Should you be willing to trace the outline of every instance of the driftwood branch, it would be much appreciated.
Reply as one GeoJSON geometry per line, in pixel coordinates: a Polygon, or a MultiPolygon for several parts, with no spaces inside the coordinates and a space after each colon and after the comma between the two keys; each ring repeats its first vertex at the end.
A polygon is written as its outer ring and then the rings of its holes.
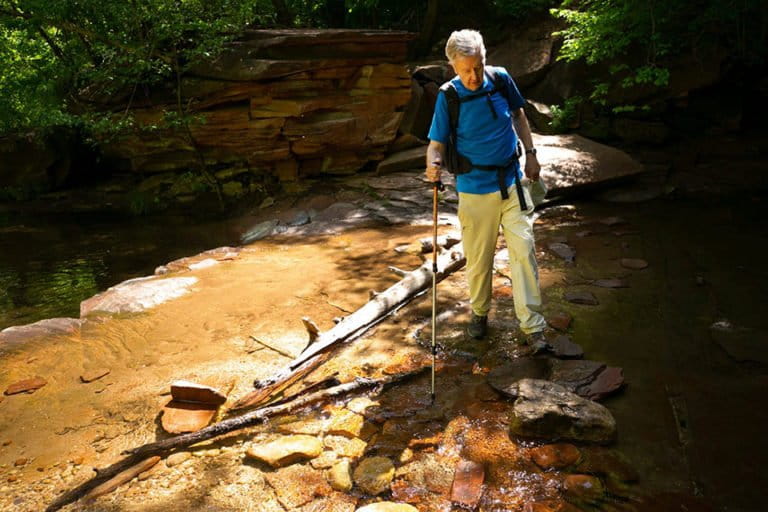
{"type": "Polygon", "coordinates": [[[319,401],[355,392],[365,391],[378,393],[388,386],[415,376],[425,370],[422,368],[412,372],[388,376],[380,379],[358,378],[353,381],[299,397],[292,401],[278,405],[262,408],[215,424],[198,431],[147,444],[124,452],[128,456],[108,467],[98,471],[97,476],[60,496],[46,508],[46,512],[54,512],[86,495],[91,491],[107,481],[153,456],[163,456],[174,450],[218,437],[238,430],[256,425],[271,417],[292,412],[319,401]]]}

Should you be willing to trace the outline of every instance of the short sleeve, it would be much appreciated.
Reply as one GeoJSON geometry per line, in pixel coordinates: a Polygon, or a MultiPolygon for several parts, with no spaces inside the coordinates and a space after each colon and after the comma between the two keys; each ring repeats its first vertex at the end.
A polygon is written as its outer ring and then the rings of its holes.
{"type": "Polygon", "coordinates": [[[508,80],[509,92],[509,97],[510,109],[513,110],[524,107],[525,101],[518,88],[515,82],[509,74],[505,72],[504,74],[506,79],[508,80]]]}
{"type": "Polygon", "coordinates": [[[450,129],[446,95],[442,90],[438,94],[431,126],[428,135],[430,140],[445,144],[448,142],[450,129]]]}

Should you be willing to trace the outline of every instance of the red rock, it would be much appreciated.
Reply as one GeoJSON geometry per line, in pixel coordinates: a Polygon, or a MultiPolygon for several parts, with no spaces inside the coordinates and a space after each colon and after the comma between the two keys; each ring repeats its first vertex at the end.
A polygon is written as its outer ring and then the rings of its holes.
{"type": "Polygon", "coordinates": [[[164,407],[161,422],[163,427],[167,432],[175,434],[190,432],[194,432],[203,428],[208,425],[215,416],[219,406],[209,404],[186,402],[180,402],[172,400],[164,407]]]}
{"type": "Polygon", "coordinates": [[[17,467],[26,465],[28,461],[26,458],[18,458],[14,463],[15,467],[16,465],[17,467]]]}
{"type": "Polygon", "coordinates": [[[568,329],[572,321],[572,317],[570,314],[563,312],[559,312],[545,318],[549,325],[556,329],[563,331],[568,329]]]}
{"type": "Polygon", "coordinates": [[[636,270],[640,270],[644,269],[648,267],[648,262],[642,259],[622,258],[620,261],[621,266],[630,269],[636,270]]]}
{"type": "Polygon", "coordinates": [[[534,448],[530,452],[533,460],[537,465],[543,469],[562,469],[575,464],[580,460],[581,456],[579,449],[574,445],[566,443],[560,443],[556,444],[546,445],[534,448]]]}
{"type": "Polygon", "coordinates": [[[17,481],[18,480],[18,476],[14,475],[11,475],[7,477],[7,482],[12,483],[17,481]]]}
{"type": "Polygon", "coordinates": [[[31,393],[41,388],[47,384],[47,380],[39,376],[33,378],[22,380],[10,385],[5,391],[5,395],[11,395],[26,392],[31,393]]]}
{"type": "Polygon", "coordinates": [[[600,400],[622,388],[625,384],[625,380],[623,374],[623,369],[618,367],[608,367],[599,373],[593,382],[586,386],[580,389],[578,393],[583,396],[592,400],[600,400]]]}
{"type": "Polygon", "coordinates": [[[604,487],[601,481],[596,477],[588,475],[571,474],[566,477],[563,484],[564,491],[568,495],[590,503],[594,503],[600,499],[604,493],[604,487]]]}
{"type": "Polygon", "coordinates": [[[98,369],[87,371],[80,376],[80,380],[84,383],[89,383],[97,380],[109,374],[112,370],[105,368],[98,369]]]}
{"type": "Polygon", "coordinates": [[[451,493],[451,501],[462,506],[473,509],[477,506],[482,495],[485,472],[483,465],[472,461],[461,461],[456,468],[451,493]]]}
{"type": "Polygon", "coordinates": [[[181,380],[171,383],[171,394],[174,401],[181,402],[189,402],[213,405],[217,406],[226,402],[227,397],[218,390],[212,387],[186,381],[181,380]]]}

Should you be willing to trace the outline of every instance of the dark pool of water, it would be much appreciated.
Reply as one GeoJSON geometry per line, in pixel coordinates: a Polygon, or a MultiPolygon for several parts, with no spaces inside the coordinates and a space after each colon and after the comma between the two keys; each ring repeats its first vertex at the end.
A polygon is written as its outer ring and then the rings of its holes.
{"type": "Polygon", "coordinates": [[[224,221],[203,221],[174,216],[143,218],[110,217],[102,215],[28,215],[0,214],[0,330],[11,325],[22,325],[46,318],[66,316],[79,317],[79,305],[81,301],[126,279],[151,274],[157,266],[177,258],[194,254],[207,249],[236,242],[237,237],[224,221]]]}

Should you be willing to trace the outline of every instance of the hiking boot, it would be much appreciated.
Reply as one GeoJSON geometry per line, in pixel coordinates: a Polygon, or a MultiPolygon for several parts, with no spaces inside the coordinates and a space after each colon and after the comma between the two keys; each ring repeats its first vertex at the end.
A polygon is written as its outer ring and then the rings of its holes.
{"type": "Polygon", "coordinates": [[[472,338],[477,339],[481,339],[485,337],[487,333],[487,316],[479,316],[473,313],[472,313],[470,322],[467,328],[467,332],[472,338]]]}
{"type": "Polygon", "coordinates": [[[545,352],[551,348],[543,331],[540,331],[527,335],[527,344],[531,347],[533,355],[545,352]]]}

